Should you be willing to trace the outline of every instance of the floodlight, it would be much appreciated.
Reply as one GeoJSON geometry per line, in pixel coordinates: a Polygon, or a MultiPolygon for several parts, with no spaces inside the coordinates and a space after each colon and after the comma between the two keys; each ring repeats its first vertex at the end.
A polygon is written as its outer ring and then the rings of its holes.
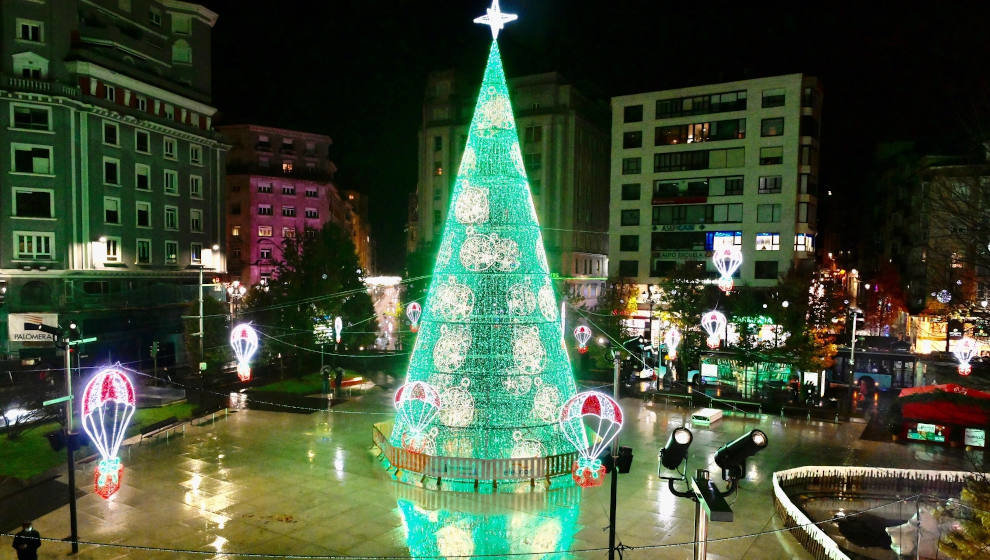
{"type": "Polygon", "coordinates": [[[671,470],[676,470],[679,466],[686,458],[689,446],[694,438],[690,430],[684,427],[677,427],[670,435],[664,447],[659,451],[659,459],[662,466],[671,470]]]}
{"type": "Polygon", "coordinates": [[[746,459],[768,446],[768,439],[765,433],[760,430],[754,429],[748,433],[721,447],[716,453],[714,458],[715,462],[723,470],[723,480],[734,480],[743,478],[746,459]]]}

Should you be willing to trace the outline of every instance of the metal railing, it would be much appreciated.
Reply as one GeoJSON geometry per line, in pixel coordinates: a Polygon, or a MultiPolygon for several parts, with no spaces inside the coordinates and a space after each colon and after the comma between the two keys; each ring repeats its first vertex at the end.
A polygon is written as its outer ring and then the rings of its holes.
{"type": "Polygon", "coordinates": [[[795,527],[791,533],[816,560],[850,560],[849,556],[841,550],[834,540],[817,525],[791,500],[788,491],[807,492],[825,492],[841,495],[882,492],[900,496],[920,494],[949,497],[959,495],[967,477],[974,475],[966,471],[943,471],[885,468],[828,466],[806,466],[773,473],[774,506],[785,527],[795,527]]]}
{"type": "Polygon", "coordinates": [[[386,433],[391,433],[392,425],[391,421],[373,425],[373,442],[381,450],[382,458],[399,471],[406,471],[437,479],[437,488],[441,486],[443,480],[453,479],[458,480],[474,481],[476,485],[481,482],[490,482],[495,486],[504,481],[530,481],[533,486],[538,479],[545,479],[548,483],[552,478],[571,474],[571,468],[578,455],[576,452],[544,457],[513,458],[507,459],[487,459],[435,456],[413,452],[401,447],[392,446],[386,433]]]}

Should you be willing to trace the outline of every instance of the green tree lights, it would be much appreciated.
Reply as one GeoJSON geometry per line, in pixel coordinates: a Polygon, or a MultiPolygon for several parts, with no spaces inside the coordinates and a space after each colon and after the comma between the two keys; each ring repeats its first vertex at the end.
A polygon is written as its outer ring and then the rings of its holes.
{"type": "MultiPolygon", "coordinates": [[[[451,196],[451,202],[428,293],[424,302],[420,328],[408,370],[407,382],[421,381],[430,384],[440,394],[441,410],[433,424],[436,433],[421,450],[429,455],[491,459],[556,455],[573,451],[556,424],[561,405],[576,393],[571,367],[563,345],[558,302],[552,287],[545,250],[526,175],[497,42],[493,41],[466,145],[451,196]]],[[[391,435],[392,445],[401,446],[404,434],[412,428],[409,421],[399,417],[391,435]]]]}

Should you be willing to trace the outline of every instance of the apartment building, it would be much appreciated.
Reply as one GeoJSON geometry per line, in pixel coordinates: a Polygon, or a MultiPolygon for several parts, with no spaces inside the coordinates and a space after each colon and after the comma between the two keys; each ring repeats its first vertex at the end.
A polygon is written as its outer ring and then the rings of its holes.
{"type": "Polygon", "coordinates": [[[343,195],[350,211],[346,219],[350,226],[351,235],[359,263],[365,276],[371,276],[377,270],[374,257],[374,244],[372,240],[368,209],[368,198],[363,194],[353,190],[344,190],[343,195]]]}
{"type": "Polygon", "coordinates": [[[759,287],[773,286],[794,266],[811,265],[814,259],[818,192],[818,158],[822,92],[818,79],[800,73],[772,77],[612,97],[612,122],[609,277],[641,284],[652,284],[681,266],[700,266],[717,276],[710,259],[712,251],[726,244],[740,248],[744,257],[736,285],[759,287]]]}
{"type": "Polygon", "coordinates": [[[200,5],[172,0],[6,0],[0,4],[0,145],[0,199],[6,202],[0,218],[0,274],[9,286],[1,318],[7,324],[0,351],[11,356],[54,353],[50,343],[33,341],[22,331],[23,314],[57,313],[78,323],[86,335],[101,339],[87,351],[90,355],[116,359],[146,357],[150,341],[159,340],[165,362],[181,348],[180,306],[195,298],[199,267],[222,274],[222,192],[224,145],[212,127],[210,34],[218,16],[200,5]],[[146,311],[157,308],[153,321],[146,311]]]}
{"type": "MultiPolygon", "coordinates": [[[[606,130],[607,108],[596,104],[557,73],[546,73],[509,79],[509,88],[526,169],[552,272],[564,279],[567,291],[593,306],[604,283],[607,268],[608,138],[606,130]]],[[[436,250],[449,205],[449,197],[467,138],[467,131],[478,93],[476,79],[469,80],[449,70],[430,73],[427,81],[419,139],[417,191],[410,201],[407,247],[408,252],[436,250]]]]}
{"type": "Polygon", "coordinates": [[[336,224],[354,238],[351,202],[343,197],[332,180],[337,169],[330,156],[333,139],[325,135],[250,124],[217,127],[231,146],[227,162],[227,239],[230,250],[229,267],[232,275],[251,285],[272,278],[281,260],[285,239],[314,235],[329,221],[336,224]]]}

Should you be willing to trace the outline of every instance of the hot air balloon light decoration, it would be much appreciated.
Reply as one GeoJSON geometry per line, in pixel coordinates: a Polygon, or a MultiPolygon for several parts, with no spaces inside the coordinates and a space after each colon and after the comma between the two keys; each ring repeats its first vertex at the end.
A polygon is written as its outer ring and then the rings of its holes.
{"type": "Polygon", "coordinates": [[[574,329],[573,334],[579,345],[578,348],[578,352],[582,354],[587,353],[588,350],[587,343],[590,339],[592,335],[591,329],[585,325],[579,325],[574,329]]]}
{"type": "Polygon", "coordinates": [[[732,277],[742,264],[743,259],[741,251],[735,247],[725,247],[714,251],[712,258],[713,264],[720,274],[718,285],[721,290],[727,293],[732,290],[734,283],[732,277]]]}
{"type": "Polygon", "coordinates": [[[410,329],[413,333],[418,332],[419,328],[418,324],[422,311],[421,305],[417,302],[412,302],[408,304],[406,311],[407,317],[410,322],[410,329]]]}
{"type": "Polygon", "coordinates": [[[247,323],[243,323],[236,326],[231,330],[230,343],[238,363],[237,368],[237,374],[239,379],[243,382],[250,380],[251,374],[250,361],[258,349],[259,341],[257,333],[253,327],[247,323]]]}
{"type": "Polygon", "coordinates": [[[581,487],[600,486],[604,480],[605,469],[599,458],[617,436],[623,424],[623,414],[621,408],[610,396],[594,391],[581,392],[568,400],[562,407],[559,422],[562,432],[578,453],[579,457],[572,465],[572,478],[581,487]],[[593,441],[589,441],[589,428],[594,434],[593,441]]]}
{"type": "Polygon", "coordinates": [[[960,375],[967,376],[972,372],[971,360],[976,355],[978,348],[976,341],[969,337],[963,337],[957,344],[953,352],[958,362],[957,370],[960,375]]]}
{"type": "Polygon", "coordinates": [[[98,494],[106,500],[119,489],[122,466],[117,455],[125,435],[128,424],[134,413],[136,405],[136,397],[133,385],[119,365],[103,369],[91,378],[83,391],[81,417],[83,428],[92,443],[96,446],[101,458],[94,472],[94,490],[98,494]]]}
{"type": "Polygon", "coordinates": [[[677,357],[677,349],[682,337],[680,332],[676,327],[672,326],[664,335],[664,343],[667,349],[668,358],[674,361],[677,357]]]}
{"type": "Polygon", "coordinates": [[[336,344],[340,344],[343,324],[341,316],[337,316],[334,320],[334,326],[335,340],[336,344]]]}
{"type": "Polygon", "coordinates": [[[726,326],[726,317],[720,311],[708,311],[702,318],[701,325],[708,335],[707,340],[707,345],[712,349],[718,348],[720,344],[722,334],[726,326]]]}

